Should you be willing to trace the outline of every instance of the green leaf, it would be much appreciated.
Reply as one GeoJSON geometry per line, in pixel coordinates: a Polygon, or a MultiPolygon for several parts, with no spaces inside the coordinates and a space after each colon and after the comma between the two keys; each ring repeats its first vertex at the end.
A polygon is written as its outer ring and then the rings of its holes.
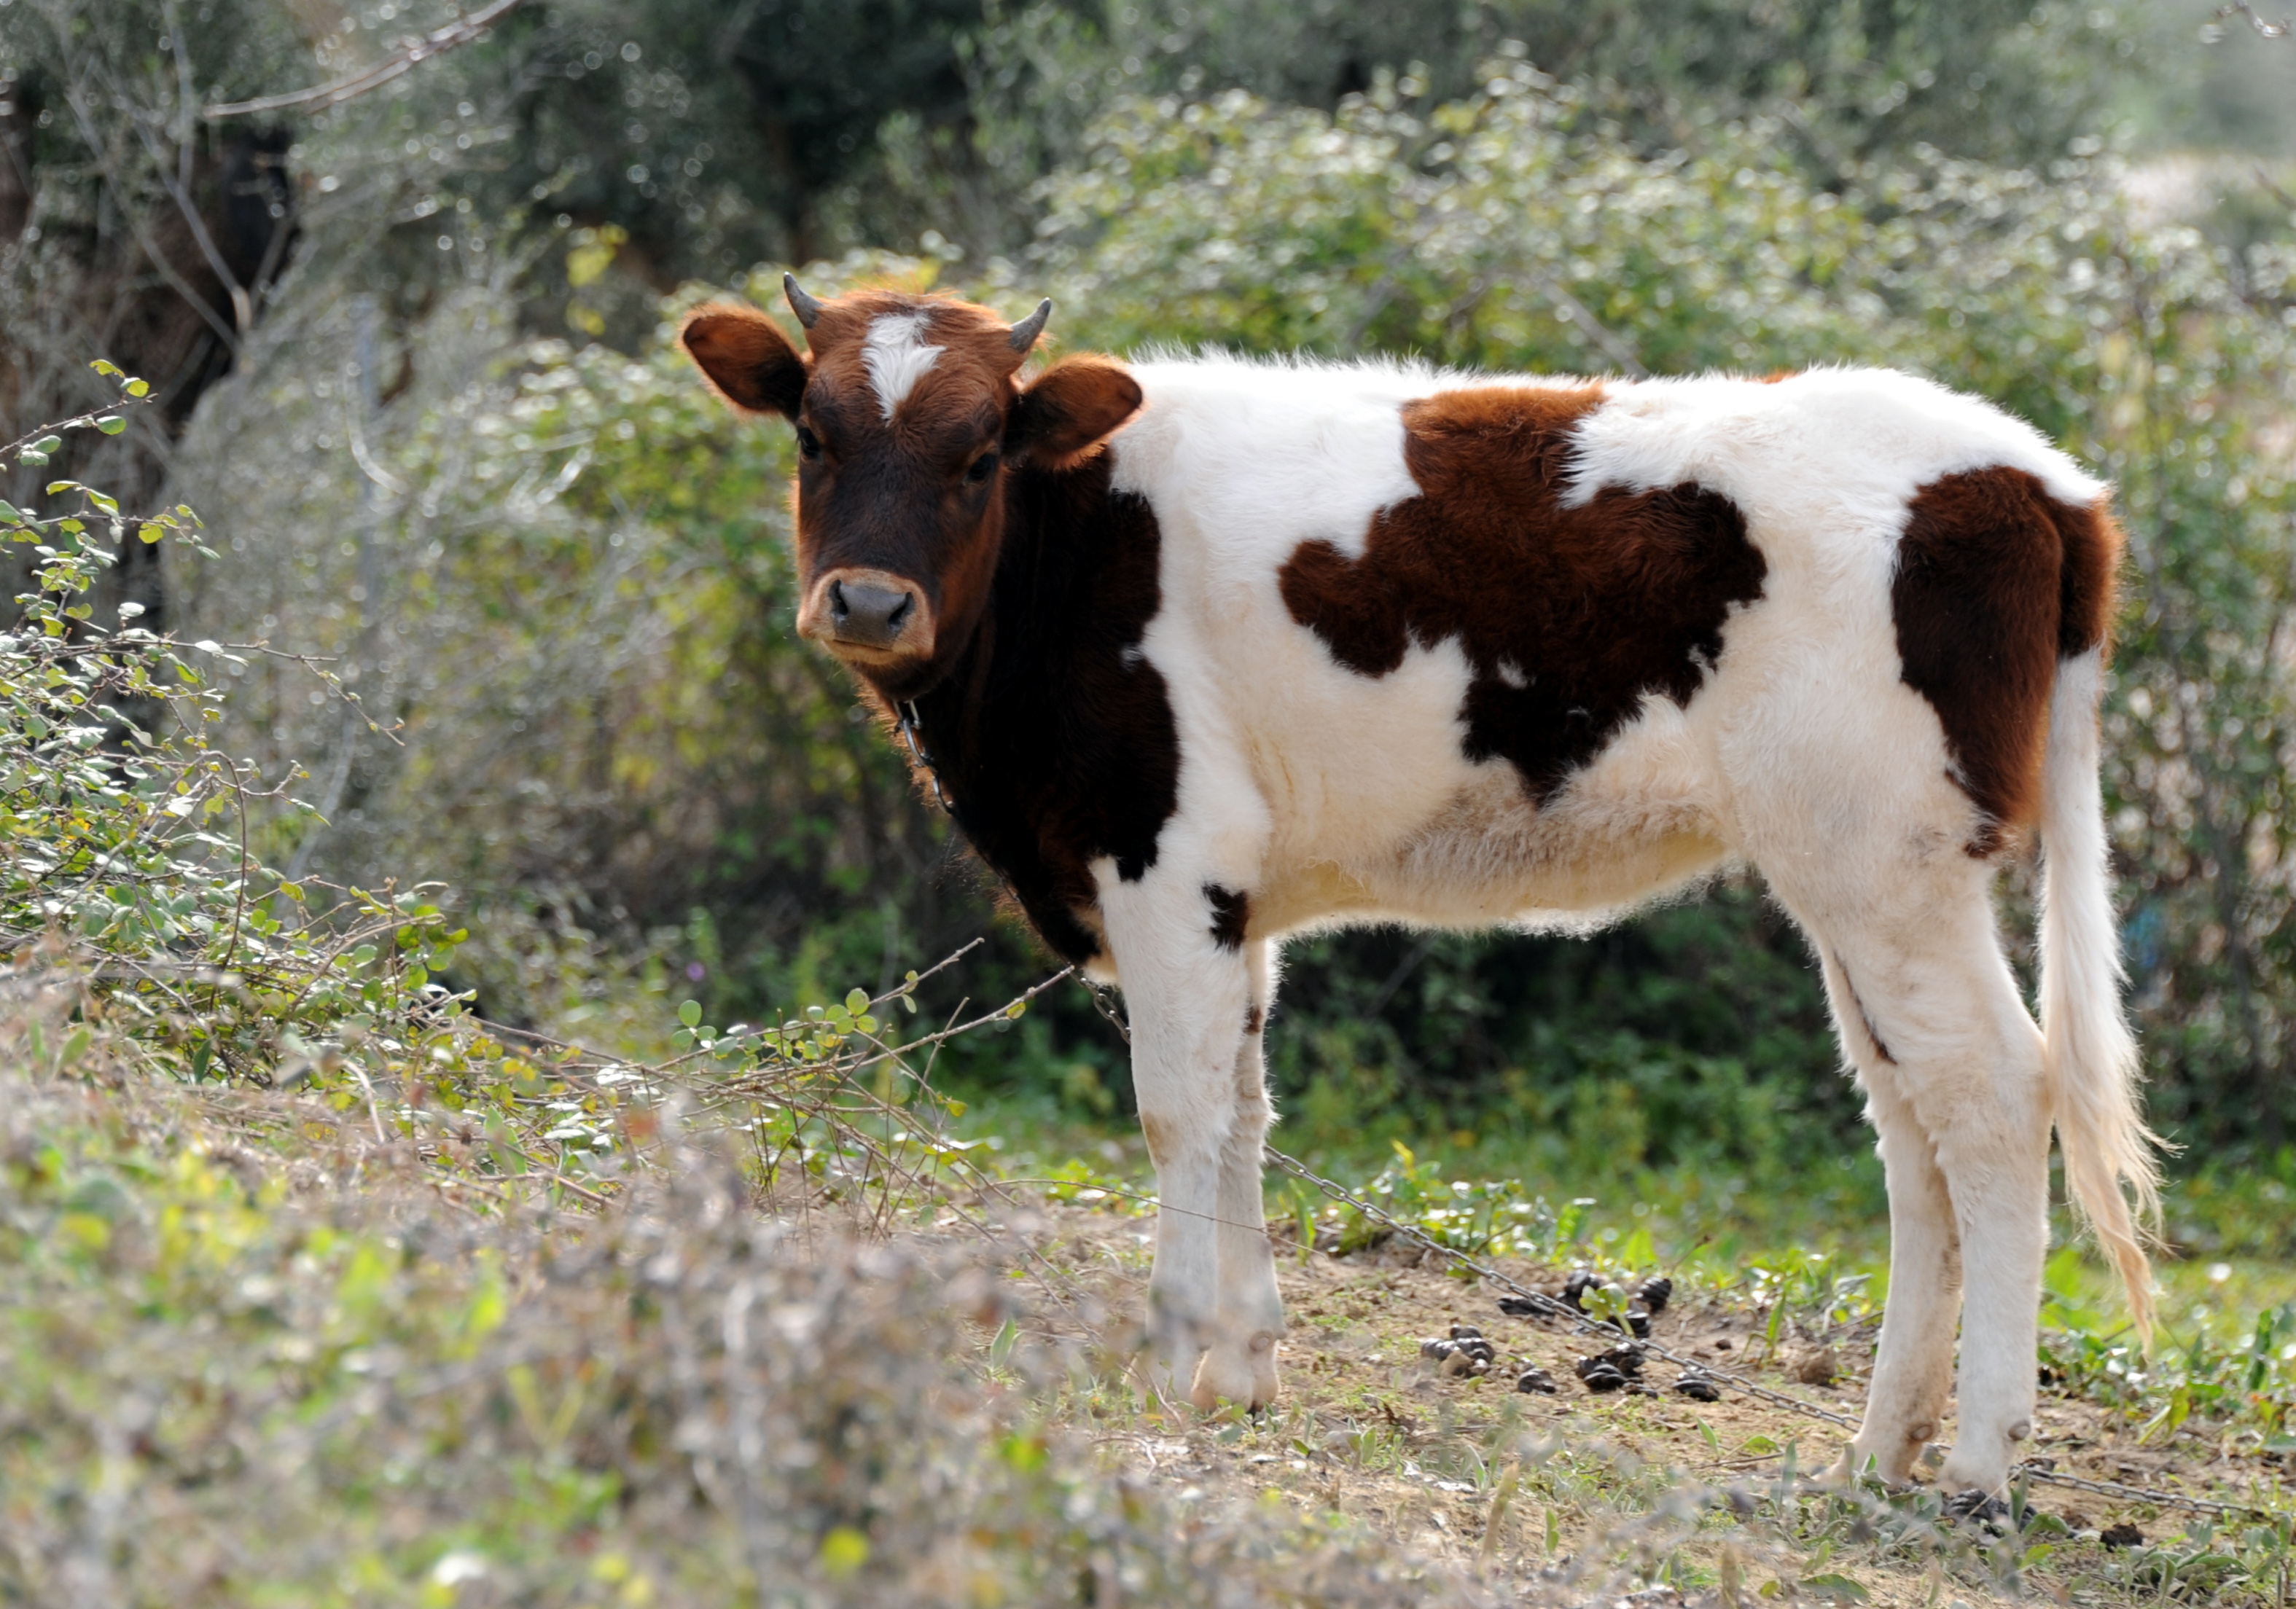
{"type": "Polygon", "coordinates": [[[107,436],[117,436],[124,430],[126,423],[124,419],[116,415],[108,415],[97,419],[94,422],[99,431],[107,436]]]}
{"type": "Polygon", "coordinates": [[[130,378],[123,382],[123,388],[128,396],[138,398],[145,397],[150,390],[149,383],[142,380],[130,378]]]}
{"type": "Polygon", "coordinates": [[[843,1002],[848,1015],[857,1015],[865,1009],[869,998],[864,991],[857,987],[849,991],[843,1002]]]}
{"type": "Polygon", "coordinates": [[[124,372],[115,364],[104,359],[99,358],[92,361],[89,366],[97,373],[103,376],[125,379],[124,372]]]}
{"type": "Polygon", "coordinates": [[[690,999],[682,1003],[677,1009],[678,1018],[689,1030],[700,1024],[702,1009],[697,1001],[690,999]]]}
{"type": "Polygon", "coordinates": [[[1838,1573],[1828,1573],[1802,1578],[1800,1585],[1805,1590],[1837,1602],[1862,1602],[1870,1599],[1871,1593],[1857,1581],[1838,1573]]]}

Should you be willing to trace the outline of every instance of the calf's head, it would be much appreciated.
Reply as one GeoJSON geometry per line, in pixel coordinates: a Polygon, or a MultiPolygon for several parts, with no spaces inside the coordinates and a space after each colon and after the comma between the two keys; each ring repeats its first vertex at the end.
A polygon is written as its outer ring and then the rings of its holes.
{"type": "Polygon", "coordinates": [[[692,313],[680,333],[683,344],[718,390],[741,410],[788,416],[798,434],[797,531],[800,634],[822,643],[893,698],[917,697],[947,673],[981,620],[1000,554],[1013,476],[1025,466],[1060,470],[1088,454],[1140,406],[1139,386],[1118,363],[1094,355],[1066,358],[1024,385],[1018,375],[1050,315],[1049,300],[1017,326],[970,303],[872,290],[820,302],[785,278],[790,303],[807,332],[808,351],[800,356],[774,321],[754,308],[711,304],[692,313]]]}

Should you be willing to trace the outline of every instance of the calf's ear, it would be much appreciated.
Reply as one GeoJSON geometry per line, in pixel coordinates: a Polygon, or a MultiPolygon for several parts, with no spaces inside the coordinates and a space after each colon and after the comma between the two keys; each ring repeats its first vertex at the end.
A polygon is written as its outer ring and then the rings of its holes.
{"type": "Polygon", "coordinates": [[[794,419],[799,410],[808,376],[806,363],[772,319],[754,308],[719,304],[701,306],[688,315],[680,331],[680,341],[716,389],[739,409],[758,413],[777,412],[794,419]]]}
{"type": "Polygon", "coordinates": [[[1064,359],[1044,372],[1021,393],[1007,422],[1005,453],[1052,469],[1062,469],[1080,459],[1133,416],[1144,400],[1140,385],[1122,364],[1103,356],[1078,355],[1064,359]]]}

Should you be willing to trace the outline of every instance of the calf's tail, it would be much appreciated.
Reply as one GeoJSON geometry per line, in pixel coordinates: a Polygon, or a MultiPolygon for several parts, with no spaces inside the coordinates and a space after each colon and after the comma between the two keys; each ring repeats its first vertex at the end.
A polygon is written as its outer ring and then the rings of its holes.
{"type": "MultiPolygon", "coordinates": [[[[2041,821],[2044,866],[2040,932],[2040,1019],[2045,1045],[2044,1068],[2070,1196],[2119,1272],[2135,1325],[2149,1347],[2155,1319],[2145,1239],[2159,1213],[2158,1139],[2145,1125],[2139,1108],[2140,1060],[2120,1001],[2124,976],[2112,901],[2101,788],[2098,710],[2105,667],[2102,621],[2087,647],[2061,657],[2051,701],[2043,772],[2041,821]]],[[[2103,576],[2069,576],[2068,595],[2110,596],[2110,571],[2119,554],[2108,517],[2097,512],[2084,541],[2068,541],[2063,561],[2070,567],[2106,567],[2103,576]]],[[[2064,649],[2088,633],[2069,619],[2064,649]]]]}

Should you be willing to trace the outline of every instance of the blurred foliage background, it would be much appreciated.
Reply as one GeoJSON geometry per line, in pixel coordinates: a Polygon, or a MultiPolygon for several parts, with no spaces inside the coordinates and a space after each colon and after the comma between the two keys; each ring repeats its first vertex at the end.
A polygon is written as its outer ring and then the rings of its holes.
{"type": "MultiPolygon", "coordinates": [[[[2292,1164],[2296,825],[2286,788],[2296,645],[2296,45],[2199,3],[2020,5],[2002,0],[0,0],[0,423],[8,436],[97,403],[87,355],[150,376],[160,404],[56,469],[201,509],[216,558],[138,549],[105,599],[188,634],[332,656],[355,711],[258,655],[234,666],[223,747],[308,774],[259,835],[290,877],[444,878],[471,933],[448,976],[494,1018],[578,1033],[643,989],[697,995],[718,1022],[891,983],[977,932],[995,941],[961,987],[997,999],[1046,965],[864,719],[840,672],[793,641],[783,431],[729,418],[666,344],[676,313],[707,294],[771,295],[785,265],[822,294],[865,279],[951,288],[1018,310],[1049,293],[1065,346],[1402,354],[1488,369],[1656,373],[1874,362],[1919,371],[2018,411],[2118,482],[2133,547],[2107,763],[2132,973],[2161,1127],[2206,1155],[2292,1164]],[[426,35],[428,60],[384,70],[426,35]]],[[[1749,878],[1590,940],[1361,932],[1296,944],[1270,1045],[1292,1137],[1311,1148],[1392,1133],[1505,1148],[1516,1167],[1584,1175],[1676,1167],[1738,1191],[1799,1180],[1861,1144],[1803,943],[1749,878]]],[[[945,1076],[1021,1108],[1088,1123],[1118,1115],[1128,1094],[1119,1050],[1078,992],[946,1063],[945,1076]]],[[[2021,935],[2030,866],[2003,879],[2021,935]]]]}

